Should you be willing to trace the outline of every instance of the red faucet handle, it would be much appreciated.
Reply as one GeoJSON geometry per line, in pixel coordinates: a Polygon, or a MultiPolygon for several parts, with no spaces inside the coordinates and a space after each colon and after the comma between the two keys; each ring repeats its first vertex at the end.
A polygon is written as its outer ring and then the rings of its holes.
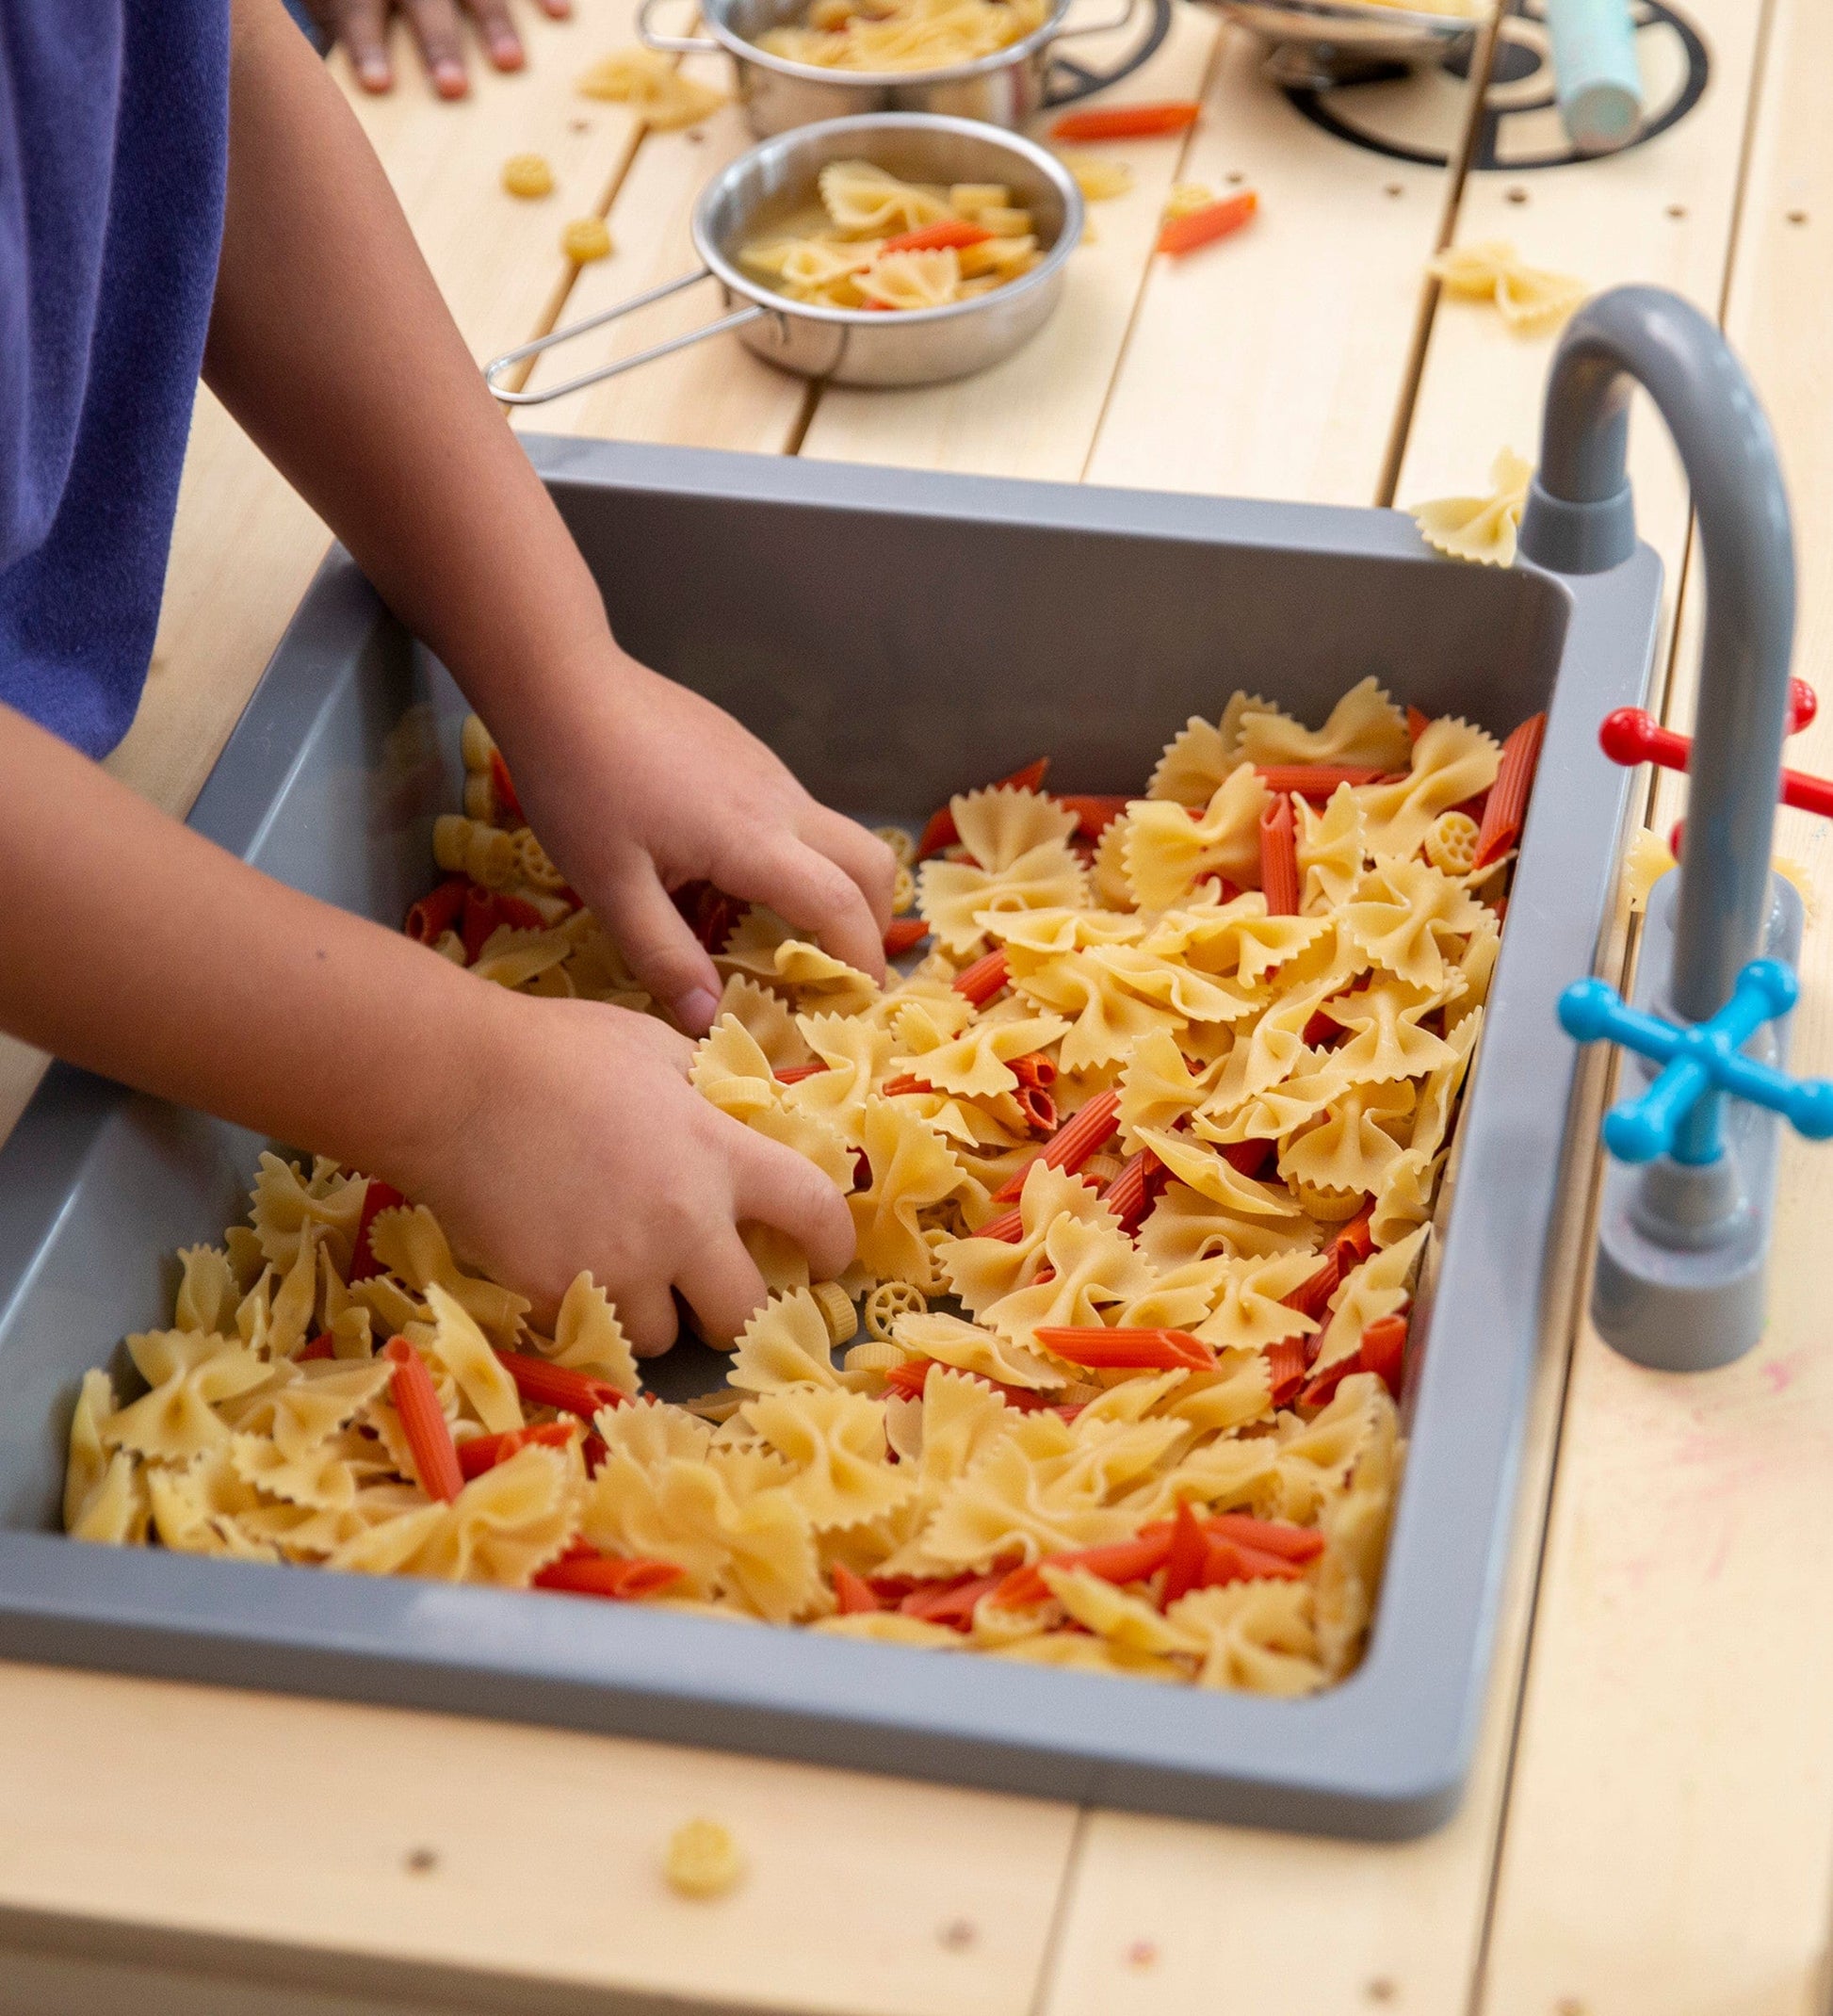
{"type": "Polygon", "coordinates": [[[1817,695],[1812,686],[1798,676],[1790,680],[1790,705],[1787,732],[1791,736],[1800,733],[1815,720],[1818,709],[1817,695]]]}
{"type": "Polygon", "coordinates": [[[1599,744],[1604,754],[1614,762],[1628,768],[1646,762],[1654,762],[1669,768],[1685,769],[1690,752],[1690,740],[1662,727],[1646,709],[1624,707],[1610,712],[1599,727],[1599,744]]]}

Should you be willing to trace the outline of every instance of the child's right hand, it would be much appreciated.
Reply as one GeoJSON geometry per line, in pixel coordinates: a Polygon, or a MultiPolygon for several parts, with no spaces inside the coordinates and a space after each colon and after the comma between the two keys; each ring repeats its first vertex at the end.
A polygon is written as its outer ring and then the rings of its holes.
{"type": "Polygon", "coordinates": [[[687,1080],[694,1046],[656,1019],[604,1004],[535,999],[474,984],[465,1011],[477,1017],[464,1048],[476,1058],[468,1084],[455,1087],[444,1116],[404,1152],[390,1179],[434,1211],[459,1253],[534,1299],[538,1315],[549,1314],[578,1270],[588,1269],[614,1301],[626,1334],[640,1355],[663,1352],[677,1335],[676,1290],[711,1342],[729,1342],[765,1298],[765,1284],[737,1232],[741,1220],[775,1226],[803,1248],[817,1279],[836,1277],[853,1257],[854,1230],[842,1193],[805,1159],[741,1125],[700,1097],[687,1080]]]}

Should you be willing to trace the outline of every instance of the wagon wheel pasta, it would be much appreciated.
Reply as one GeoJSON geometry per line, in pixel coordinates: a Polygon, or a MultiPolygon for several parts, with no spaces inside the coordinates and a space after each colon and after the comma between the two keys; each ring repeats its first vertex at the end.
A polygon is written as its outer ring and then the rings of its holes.
{"type": "Polygon", "coordinates": [[[771,233],[748,241],[738,252],[738,263],[793,300],[824,306],[895,312],[933,308],[972,299],[1029,272],[1042,258],[1030,214],[1003,185],[918,185],[906,183],[867,160],[829,162],[819,178],[819,201],[782,218],[771,233]]]}
{"type": "Polygon", "coordinates": [[[813,0],[800,23],[770,28],[754,38],[757,48],[787,60],[821,68],[870,73],[942,70],[972,62],[1015,43],[1043,26],[1052,11],[1047,0],[813,0]]]}
{"type": "MultiPolygon", "coordinates": [[[[263,1156],[246,1223],[184,1254],[170,1327],[128,1338],[121,1364],[87,1374],[71,1421],[64,1522],[74,1536],[276,1563],[538,1589],[1160,1683],[1305,1695],[1354,1668],[1373,1609],[1403,1452],[1398,1413],[1410,1311],[1460,1094],[1478,1045],[1511,861],[1541,739],[1538,717],[1507,738],[1402,709],[1371,678],[1314,727],[1249,694],[1180,730],[1137,799],[1048,795],[1044,763],[954,800],[924,830],[918,900],[936,947],[881,988],[757,910],[694,885],[675,901],[725,975],[721,1013],[692,1068],[702,1096],[819,1163],[850,1196],[858,1257],[840,1282],[815,1282],[792,1247],[753,1241],[771,1293],[738,1341],[725,1390],[675,1406],[646,1394],[613,1306],[587,1274],[573,1281],[549,1335],[517,1293],[467,1269],[430,1213],[356,1172],[263,1156]]],[[[450,873],[409,913],[410,933],[497,985],[659,1012],[529,833],[502,757],[476,723],[464,734],[469,815],[442,823],[435,843],[450,873]]]]}

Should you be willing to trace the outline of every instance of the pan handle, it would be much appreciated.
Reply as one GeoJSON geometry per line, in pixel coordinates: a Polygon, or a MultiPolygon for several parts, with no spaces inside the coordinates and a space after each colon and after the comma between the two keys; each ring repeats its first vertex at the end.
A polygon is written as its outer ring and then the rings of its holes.
{"type": "Polygon", "coordinates": [[[659,344],[553,386],[536,390],[504,390],[496,384],[497,375],[518,363],[665,299],[712,276],[708,268],[699,269],[498,356],[483,368],[487,387],[499,401],[512,406],[543,403],[680,350],[713,335],[734,330],[762,317],[768,311],[754,304],[659,344]]]}
{"type": "Polygon", "coordinates": [[[651,16],[659,0],[640,0],[636,19],[638,37],[644,46],[661,53],[689,55],[720,53],[721,44],[714,39],[669,36],[653,30],[650,25],[651,16]]]}
{"type": "MultiPolygon", "coordinates": [[[[1093,70],[1067,57],[1052,54],[1043,103],[1046,109],[1077,101],[1132,73],[1154,55],[1168,36],[1172,19],[1172,0],[1149,0],[1149,24],[1144,37],[1116,66],[1106,70],[1093,70]]],[[[1080,36],[1111,31],[1125,25],[1138,9],[1139,0],[1127,0],[1123,11],[1115,17],[1061,32],[1055,39],[1059,43],[1080,36]]]]}

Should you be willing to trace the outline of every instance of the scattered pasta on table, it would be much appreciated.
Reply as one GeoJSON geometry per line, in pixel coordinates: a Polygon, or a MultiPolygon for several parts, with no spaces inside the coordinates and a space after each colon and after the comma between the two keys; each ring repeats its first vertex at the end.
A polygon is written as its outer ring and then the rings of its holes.
{"type": "MultiPolygon", "coordinates": [[[[1366,678],[1314,729],[1246,693],[1175,736],[1139,797],[1047,792],[1045,760],[940,807],[910,849],[928,953],[882,987],[760,909],[690,884],[674,900],[723,973],[723,997],[691,1073],[704,1097],[813,1161],[848,1195],[858,1255],[840,1282],[819,1281],[781,1235],[745,1228],[771,1295],[739,1337],[724,1389],[675,1405],[646,1394],[613,1306],[581,1273],[545,1332],[519,1293],[463,1266],[430,1211],[353,1171],[263,1156],[247,1223],[183,1254],[171,1325],[126,1340],[133,1391],[101,1368],[86,1375],[70,1427],[65,1524],[79,1538],[336,1569],[492,1584],[1158,1682],[1301,1696],[1353,1671],[1373,1612],[1403,1452],[1397,1404],[1410,1360],[1409,1317],[1459,1100],[1476,1047],[1546,717],[1507,738],[1399,706],[1366,678]]],[[[409,935],[498,985],[660,1013],[529,833],[502,756],[475,722],[463,733],[467,811],[443,819],[434,843],[446,876],[408,913],[409,935]]]]}
{"type": "Polygon", "coordinates": [[[582,95],[602,101],[625,104],[653,130],[667,131],[700,123],[728,102],[726,94],[682,73],[673,58],[637,44],[611,52],[578,77],[576,87],[582,95]]]}

